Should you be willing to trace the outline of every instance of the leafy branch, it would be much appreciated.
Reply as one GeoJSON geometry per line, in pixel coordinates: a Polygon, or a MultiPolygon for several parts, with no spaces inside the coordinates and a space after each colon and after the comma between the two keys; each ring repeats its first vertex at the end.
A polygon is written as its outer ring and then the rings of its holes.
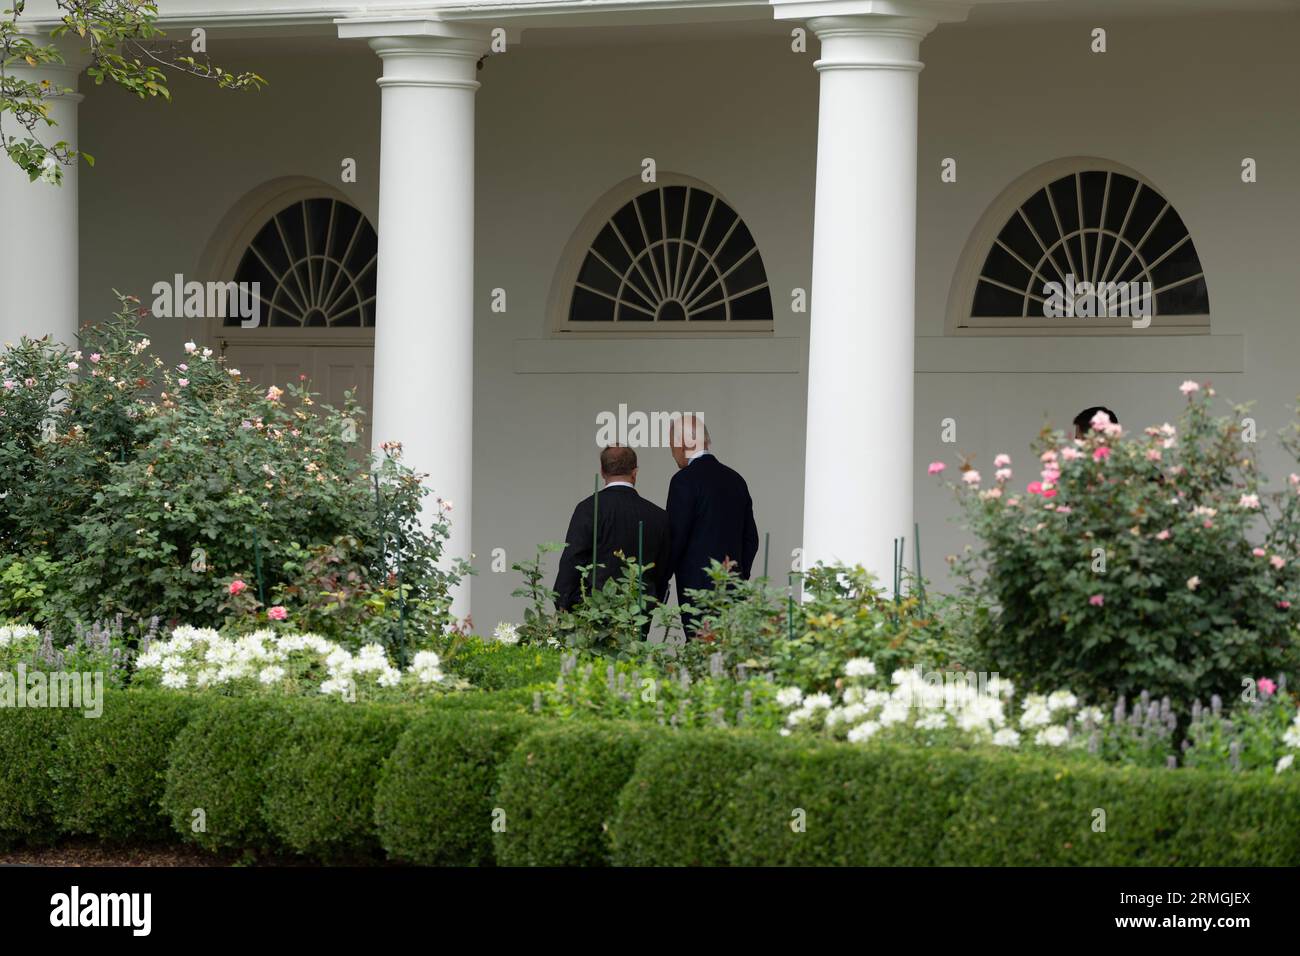
{"type": "MultiPolygon", "coordinates": [[[[186,52],[181,44],[168,41],[157,23],[157,0],[55,0],[61,14],[60,23],[48,32],[52,42],[75,35],[84,45],[83,52],[90,58],[85,72],[100,86],[106,79],[143,99],[172,99],[167,82],[169,71],[216,82],[218,88],[242,91],[261,89],[266,80],[252,72],[233,73],[213,64],[204,52],[202,61],[186,52]]],[[[66,63],[60,45],[22,32],[19,25],[27,0],[12,0],[13,7],[0,13],[0,144],[11,160],[34,180],[61,184],[64,166],[74,165],[80,157],[93,166],[93,157],[72,147],[66,140],[43,142],[39,131],[58,125],[49,111],[52,99],[75,92],[45,79],[31,80],[16,74],[14,69],[59,66],[66,63]],[[21,131],[7,132],[4,125],[8,117],[21,131]]]]}

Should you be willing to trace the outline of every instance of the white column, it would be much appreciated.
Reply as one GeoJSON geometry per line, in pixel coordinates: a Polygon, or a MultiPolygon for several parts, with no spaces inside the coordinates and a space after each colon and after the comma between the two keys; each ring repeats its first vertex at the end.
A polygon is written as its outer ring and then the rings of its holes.
{"type": "MultiPolygon", "coordinates": [[[[78,165],[64,166],[62,185],[33,181],[4,154],[0,152],[0,344],[17,341],[24,335],[35,339],[48,334],[66,344],[73,344],[79,324],[79,258],[78,165]]],[[[54,126],[37,125],[34,136],[47,146],[63,141],[76,148],[79,93],[72,92],[46,100],[54,126]]],[[[11,76],[30,82],[48,80],[54,88],[75,90],[81,64],[44,64],[37,68],[15,65],[6,68],[11,76]]],[[[4,134],[24,140],[29,134],[9,116],[5,117],[4,134]]]]}
{"type": "MultiPolygon", "coordinates": [[[[437,497],[452,504],[448,558],[471,558],[473,390],[474,156],[476,65],[488,46],[485,39],[451,25],[428,21],[389,21],[340,21],[340,36],[365,36],[382,60],[377,298],[372,429],[374,444],[402,442],[404,463],[427,476],[426,484],[437,497]]],[[[467,578],[456,597],[456,614],[470,613],[470,586],[467,578]]]]}
{"type": "Polygon", "coordinates": [[[805,568],[818,562],[862,564],[887,588],[892,582],[894,538],[906,536],[908,565],[913,557],[913,429],[918,79],[920,42],[941,20],[964,15],[964,7],[903,0],[885,3],[869,0],[777,3],[777,18],[809,16],[808,24],[821,41],[819,110],[808,379],[803,542],[805,568]]]}

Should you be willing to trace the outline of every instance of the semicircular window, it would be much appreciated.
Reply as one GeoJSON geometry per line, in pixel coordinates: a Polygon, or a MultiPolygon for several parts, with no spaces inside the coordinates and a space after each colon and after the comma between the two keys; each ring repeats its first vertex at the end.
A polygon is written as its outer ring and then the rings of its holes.
{"type": "MultiPolygon", "coordinates": [[[[1203,269],[1187,227],[1171,204],[1150,185],[1118,172],[1092,169],[1065,175],[1040,189],[1014,211],[995,239],[978,276],[971,309],[971,319],[1009,319],[1056,323],[1063,318],[1082,325],[1107,319],[1126,324],[1130,316],[1166,317],[1166,324],[1189,325],[1208,324],[1209,300],[1203,269]],[[1168,317],[1201,317],[1204,321],[1182,321],[1168,317]]],[[[1000,325],[995,321],[971,324],[1000,325]]]]}
{"type": "MultiPolygon", "coordinates": [[[[236,282],[259,282],[265,326],[313,328],[373,328],[375,321],[377,234],[365,216],[351,205],[329,198],[314,198],[297,202],[276,213],[258,232],[243,255],[234,277],[236,282]]],[[[240,325],[241,319],[237,316],[225,318],[224,325],[240,325]]]]}
{"type": "Polygon", "coordinates": [[[575,282],[567,319],[572,323],[650,323],[664,329],[699,323],[733,323],[773,322],[773,309],[765,269],[753,236],[738,214],[718,196],[694,186],[667,185],[650,189],[624,204],[603,226],[588,249],[575,282]]]}

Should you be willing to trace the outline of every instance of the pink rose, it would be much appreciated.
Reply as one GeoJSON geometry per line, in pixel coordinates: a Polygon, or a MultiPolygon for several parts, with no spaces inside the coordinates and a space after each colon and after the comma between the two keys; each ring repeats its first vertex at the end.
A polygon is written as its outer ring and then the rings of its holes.
{"type": "Polygon", "coordinates": [[[981,480],[980,474],[977,470],[969,469],[962,473],[962,481],[969,485],[977,485],[981,480]]]}
{"type": "Polygon", "coordinates": [[[1093,450],[1093,460],[1098,462],[1109,458],[1112,450],[1107,446],[1102,445],[1093,450]]]}
{"type": "Polygon", "coordinates": [[[995,457],[994,462],[995,468],[1006,468],[1012,464],[1010,456],[1004,453],[1000,453],[995,457]]]}
{"type": "Polygon", "coordinates": [[[934,461],[929,464],[927,470],[929,475],[936,475],[941,473],[945,470],[946,466],[942,461],[934,461]]]}
{"type": "Polygon", "coordinates": [[[1043,495],[1043,482],[1035,481],[1028,484],[1026,490],[1030,495],[1043,495]]]}
{"type": "Polygon", "coordinates": [[[1104,596],[1101,594],[1097,594],[1090,596],[1089,601],[1090,605],[1097,607],[1100,607],[1104,605],[1104,596]]]}
{"type": "Polygon", "coordinates": [[[1269,559],[1270,563],[1274,569],[1281,570],[1286,564],[1286,559],[1278,555],[1274,555],[1269,559]]]}
{"type": "Polygon", "coordinates": [[[237,596],[247,589],[247,584],[239,579],[234,579],[228,587],[228,593],[233,596],[237,596]]]}
{"type": "Polygon", "coordinates": [[[1289,610],[1291,606],[1291,602],[1286,600],[1282,600],[1277,602],[1277,608],[1284,610],[1289,610]]]}
{"type": "Polygon", "coordinates": [[[1167,540],[1171,537],[1171,533],[1169,529],[1164,529],[1156,534],[1155,537],[1158,540],[1162,541],[1167,540]]]}
{"type": "Polygon", "coordinates": [[[1266,677],[1261,677],[1257,682],[1257,686],[1265,696],[1271,696],[1275,693],[1277,686],[1275,682],[1266,677]]]}
{"type": "Polygon", "coordinates": [[[268,609],[267,614],[269,619],[277,621],[282,621],[287,619],[288,613],[286,609],[282,606],[277,605],[268,609]]]}
{"type": "Polygon", "coordinates": [[[1193,393],[1200,390],[1200,386],[1196,381],[1188,380],[1182,383],[1179,387],[1180,392],[1185,396],[1189,396],[1193,393]]]}
{"type": "Polygon", "coordinates": [[[1261,547],[1257,547],[1252,550],[1253,556],[1258,557],[1265,557],[1267,553],[1265,549],[1261,547]]]}

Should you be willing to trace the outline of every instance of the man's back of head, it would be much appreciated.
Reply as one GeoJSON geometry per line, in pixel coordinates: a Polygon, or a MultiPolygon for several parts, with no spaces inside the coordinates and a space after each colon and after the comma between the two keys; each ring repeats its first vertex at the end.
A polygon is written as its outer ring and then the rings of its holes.
{"type": "Polygon", "coordinates": [[[695,413],[685,413],[680,416],[674,416],[669,425],[670,449],[679,468],[684,468],[692,457],[711,448],[711,439],[707,427],[702,416],[695,413]]]}
{"type": "Polygon", "coordinates": [[[1117,415],[1110,409],[1104,406],[1091,406],[1080,412],[1073,420],[1075,428],[1075,437],[1082,439],[1094,428],[1093,422],[1098,413],[1105,414],[1109,419],[1110,423],[1118,425],[1119,421],[1117,415]]]}
{"type": "Polygon", "coordinates": [[[602,477],[607,484],[618,481],[630,483],[634,485],[638,468],[637,456],[633,449],[622,446],[609,446],[601,450],[600,459],[600,468],[602,477]]]}

